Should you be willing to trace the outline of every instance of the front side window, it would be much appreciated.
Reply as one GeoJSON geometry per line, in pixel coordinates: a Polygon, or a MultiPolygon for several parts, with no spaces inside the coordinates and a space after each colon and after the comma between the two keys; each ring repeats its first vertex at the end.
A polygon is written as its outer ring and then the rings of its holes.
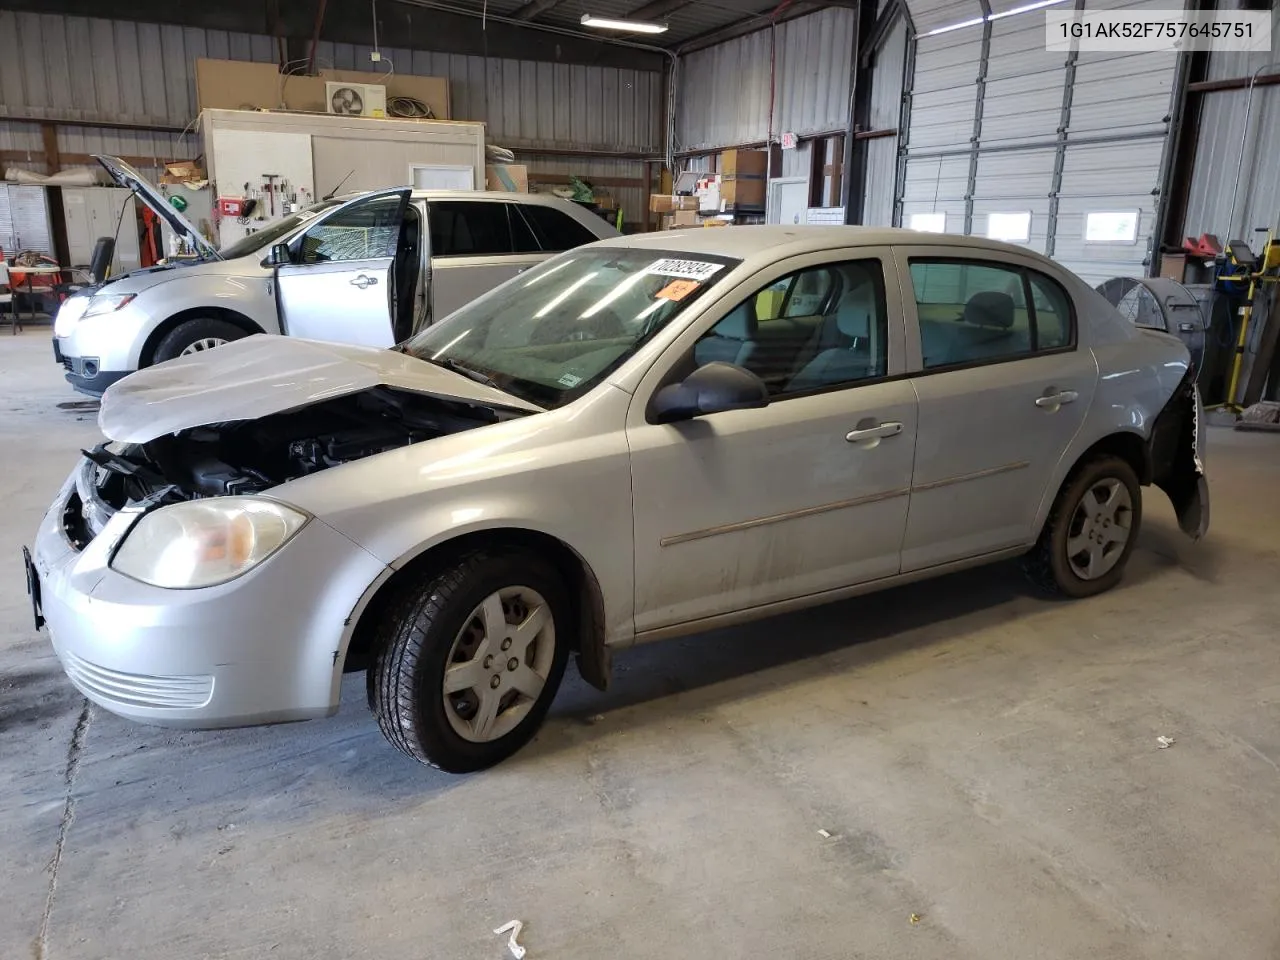
{"type": "Polygon", "coordinates": [[[491,201],[448,200],[431,202],[427,205],[432,257],[508,255],[514,252],[511,228],[508,216],[509,204],[491,201]]]}
{"type": "Polygon", "coordinates": [[[487,378],[502,390],[543,407],[558,407],[588,392],[724,278],[740,261],[700,254],[692,257],[675,252],[604,247],[572,252],[550,259],[479,298],[409,340],[401,349],[421,359],[487,378]]]}
{"type": "Polygon", "coordinates": [[[226,259],[234,259],[266,248],[291,236],[307,223],[323,213],[339,205],[342,201],[330,200],[321,202],[284,218],[235,242],[219,248],[219,254],[226,259]]]}
{"type": "Polygon", "coordinates": [[[301,241],[299,263],[308,264],[335,261],[353,261],[394,257],[399,237],[403,199],[399,194],[384,196],[353,204],[337,212],[305,233],[301,241]]]}
{"type": "Polygon", "coordinates": [[[887,323],[882,268],[879,260],[859,260],[810,267],[783,277],[742,301],[701,338],[694,348],[694,361],[699,366],[716,361],[734,363],[759,375],[776,398],[883,377],[887,371],[887,323]]]}
{"type": "Polygon", "coordinates": [[[926,369],[971,365],[1028,355],[1034,352],[1070,347],[1074,340],[1070,301],[1065,291],[1049,278],[1017,266],[987,262],[941,259],[910,259],[910,272],[919,322],[923,364],[926,369]]]}

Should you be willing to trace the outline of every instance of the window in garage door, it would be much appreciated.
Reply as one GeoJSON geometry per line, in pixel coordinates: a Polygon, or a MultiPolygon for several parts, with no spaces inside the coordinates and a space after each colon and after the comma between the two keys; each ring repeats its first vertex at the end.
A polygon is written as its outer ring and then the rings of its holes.
{"type": "Polygon", "coordinates": [[[1069,347],[1074,343],[1070,303],[1064,290],[1046,276],[1011,265],[970,261],[910,259],[910,271],[919,320],[923,366],[927,369],[952,368],[977,365],[1069,347]]]}

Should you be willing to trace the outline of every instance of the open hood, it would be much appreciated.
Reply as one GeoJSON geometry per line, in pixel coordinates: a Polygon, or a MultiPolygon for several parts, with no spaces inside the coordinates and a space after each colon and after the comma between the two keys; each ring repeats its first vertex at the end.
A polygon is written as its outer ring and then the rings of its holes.
{"type": "Polygon", "coordinates": [[[117,185],[129,189],[159,217],[163,220],[178,234],[186,238],[205,257],[212,259],[222,259],[217,251],[182,214],[167,201],[161,192],[128,163],[116,157],[94,154],[93,158],[105,169],[117,185]]]}
{"type": "Polygon", "coordinates": [[[501,410],[541,413],[540,407],[446,369],[393,350],[313,341],[264,333],[138,371],[111,386],[102,397],[99,419],[100,430],[111,440],[143,444],[158,437],[209,424],[256,419],[382,386],[439,398],[474,403],[501,410]]]}

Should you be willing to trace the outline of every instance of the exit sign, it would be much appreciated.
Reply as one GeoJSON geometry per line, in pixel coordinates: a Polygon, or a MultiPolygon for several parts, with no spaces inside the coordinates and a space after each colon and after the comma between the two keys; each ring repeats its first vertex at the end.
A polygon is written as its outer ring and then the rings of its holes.
{"type": "Polygon", "coordinates": [[[797,137],[795,133],[791,132],[785,132],[781,134],[781,149],[786,150],[796,149],[797,145],[797,137]]]}

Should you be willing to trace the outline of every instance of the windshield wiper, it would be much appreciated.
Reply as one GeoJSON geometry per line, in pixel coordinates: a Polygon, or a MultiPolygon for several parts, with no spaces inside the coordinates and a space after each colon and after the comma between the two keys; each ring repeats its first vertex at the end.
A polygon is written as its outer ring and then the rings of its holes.
{"type": "Polygon", "coordinates": [[[434,358],[423,358],[432,363],[464,376],[478,383],[503,392],[508,392],[489,376],[480,371],[465,365],[453,358],[438,359],[434,358]]]}

